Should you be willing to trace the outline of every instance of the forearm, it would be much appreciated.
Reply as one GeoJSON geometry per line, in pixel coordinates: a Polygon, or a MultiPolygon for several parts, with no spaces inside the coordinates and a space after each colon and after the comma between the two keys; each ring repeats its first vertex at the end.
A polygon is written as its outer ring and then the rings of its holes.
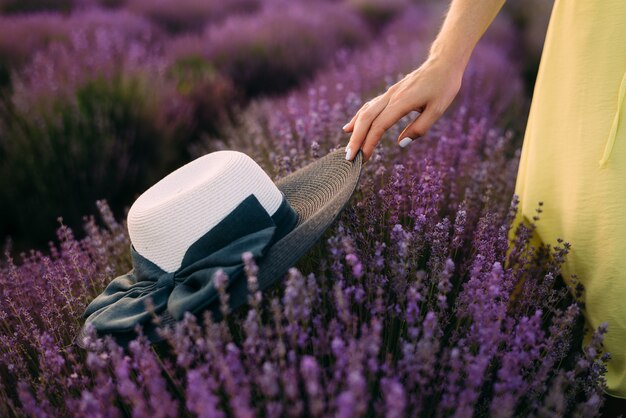
{"type": "Polygon", "coordinates": [[[429,51],[429,59],[441,60],[451,65],[458,66],[460,70],[464,70],[475,46],[483,34],[489,26],[505,2],[505,0],[452,0],[442,26],[429,51]]]}

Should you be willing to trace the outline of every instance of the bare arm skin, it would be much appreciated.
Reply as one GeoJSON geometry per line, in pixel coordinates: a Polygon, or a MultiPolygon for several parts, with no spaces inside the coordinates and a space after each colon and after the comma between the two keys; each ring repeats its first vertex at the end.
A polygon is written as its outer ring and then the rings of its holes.
{"type": "Polygon", "coordinates": [[[449,106],[459,91],[463,74],[475,46],[504,4],[506,0],[452,0],[442,26],[429,51],[428,58],[421,65],[395,84],[388,88],[386,92],[366,102],[343,128],[344,132],[352,132],[346,151],[346,159],[352,160],[357,150],[362,149],[366,162],[370,158],[382,135],[400,119],[412,111],[421,112],[412,122],[407,125],[397,139],[399,145],[403,147],[409,144],[412,140],[424,135],[449,106]]]}

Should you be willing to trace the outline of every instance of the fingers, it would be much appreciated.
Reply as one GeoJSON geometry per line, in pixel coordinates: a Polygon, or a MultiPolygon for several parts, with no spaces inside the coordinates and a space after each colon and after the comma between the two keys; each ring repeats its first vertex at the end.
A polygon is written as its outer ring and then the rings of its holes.
{"type": "Polygon", "coordinates": [[[354,126],[354,124],[362,108],[360,109],[359,109],[348,123],[341,128],[345,131],[343,132],[351,132],[354,126]]]}
{"type": "Polygon", "coordinates": [[[401,147],[405,147],[418,137],[425,135],[432,125],[443,113],[442,108],[438,103],[426,99],[416,100],[414,94],[411,100],[393,99],[397,95],[383,94],[365,104],[342,129],[347,132],[352,132],[346,150],[346,160],[352,160],[360,148],[363,153],[364,161],[368,161],[384,133],[399,120],[414,110],[422,112],[402,132],[398,139],[398,143],[401,147]]]}
{"type": "Polygon", "coordinates": [[[442,112],[432,105],[425,107],[423,112],[414,119],[400,134],[397,140],[398,144],[402,147],[406,147],[408,145],[415,139],[419,137],[424,136],[437,119],[441,116],[442,112]]]}
{"type": "Polygon", "coordinates": [[[400,104],[388,104],[386,108],[374,119],[362,143],[361,147],[365,161],[369,160],[376,146],[382,137],[383,134],[400,119],[409,113],[412,110],[407,106],[402,107],[400,104]]]}
{"type": "Polygon", "coordinates": [[[342,130],[344,130],[344,132],[350,132],[353,130],[355,122],[362,111],[363,111],[370,106],[375,103],[375,101],[379,99],[379,97],[377,97],[363,104],[361,108],[359,109],[348,123],[342,127],[342,130]]]}
{"type": "Polygon", "coordinates": [[[352,134],[346,148],[346,159],[351,161],[356,154],[356,152],[360,149],[373,121],[385,107],[387,105],[388,99],[384,96],[378,96],[377,98],[369,102],[360,109],[357,115],[355,115],[352,130],[352,134]]]}

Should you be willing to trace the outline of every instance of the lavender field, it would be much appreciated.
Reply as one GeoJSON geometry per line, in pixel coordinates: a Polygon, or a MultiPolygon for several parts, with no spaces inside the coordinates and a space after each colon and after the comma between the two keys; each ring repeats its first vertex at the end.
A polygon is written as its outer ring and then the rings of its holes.
{"type": "MultiPolygon", "coordinates": [[[[341,128],[364,103],[422,63],[445,13],[445,2],[408,0],[179,0],[0,0],[0,222],[4,251],[0,267],[0,416],[5,417],[371,417],[599,417],[609,354],[601,352],[605,327],[597,329],[590,344],[582,348],[582,287],[568,289],[559,270],[573,244],[559,240],[537,248],[530,242],[535,222],[541,222],[541,201],[532,224],[512,228],[519,201],[513,192],[528,109],[548,8],[528,13],[517,0],[509,2],[476,47],[455,102],[427,134],[403,150],[394,141],[413,115],[408,115],[386,133],[371,160],[366,163],[351,203],[317,245],[270,292],[251,292],[248,305],[229,313],[222,291],[224,322],[188,315],[172,330],[163,331],[167,342],[152,347],[142,335],[125,350],[108,338],[87,337],[87,351],[72,344],[87,305],[112,279],[132,268],[124,213],[137,195],[176,167],[208,152],[230,148],[248,153],[276,180],[348,142],[341,128]]],[[[255,289],[257,268],[248,260],[245,273],[250,287],[255,289]]]]}

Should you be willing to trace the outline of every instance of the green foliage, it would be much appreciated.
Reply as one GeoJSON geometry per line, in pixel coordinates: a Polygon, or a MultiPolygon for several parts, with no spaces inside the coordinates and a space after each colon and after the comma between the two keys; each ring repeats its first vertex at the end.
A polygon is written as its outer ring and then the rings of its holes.
{"type": "Polygon", "coordinates": [[[77,88],[71,95],[44,103],[39,103],[26,113],[9,104],[0,109],[0,119],[4,120],[4,131],[0,139],[0,201],[4,202],[0,209],[0,226],[4,234],[27,236],[39,242],[51,236],[57,225],[56,218],[62,214],[66,225],[80,225],[82,215],[93,212],[93,201],[106,197],[118,211],[135,197],[136,192],[143,190],[174,168],[184,158],[186,134],[189,128],[184,116],[167,110],[168,99],[160,89],[155,89],[151,78],[139,76],[115,76],[109,79],[96,78],[77,88]]]}
{"type": "Polygon", "coordinates": [[[198,55],[189,55],[176,60],[168,69],[167,76],[176,86],[177,93],[186,100],[191,112],[194,124],[193,139],[198,138],[207,133],[215,134],[219,132],[219,126],[225,120],[232,119],[234,105],[242,102],[244,97],[241,91],[236,89],[231,80],[218,72],[214,65],[205,58],[198,55]]]}
{"type": "Polygon", "coordinates": [[[169,69],[168,73],[177,83],[177,88],[180,93],[187,94],[192,90],[194,86],[207,80],[211,80],[217,77],[217,72],[214,66],[206,59],[198,55],[190,55],[177,60],[169,69]]]}

